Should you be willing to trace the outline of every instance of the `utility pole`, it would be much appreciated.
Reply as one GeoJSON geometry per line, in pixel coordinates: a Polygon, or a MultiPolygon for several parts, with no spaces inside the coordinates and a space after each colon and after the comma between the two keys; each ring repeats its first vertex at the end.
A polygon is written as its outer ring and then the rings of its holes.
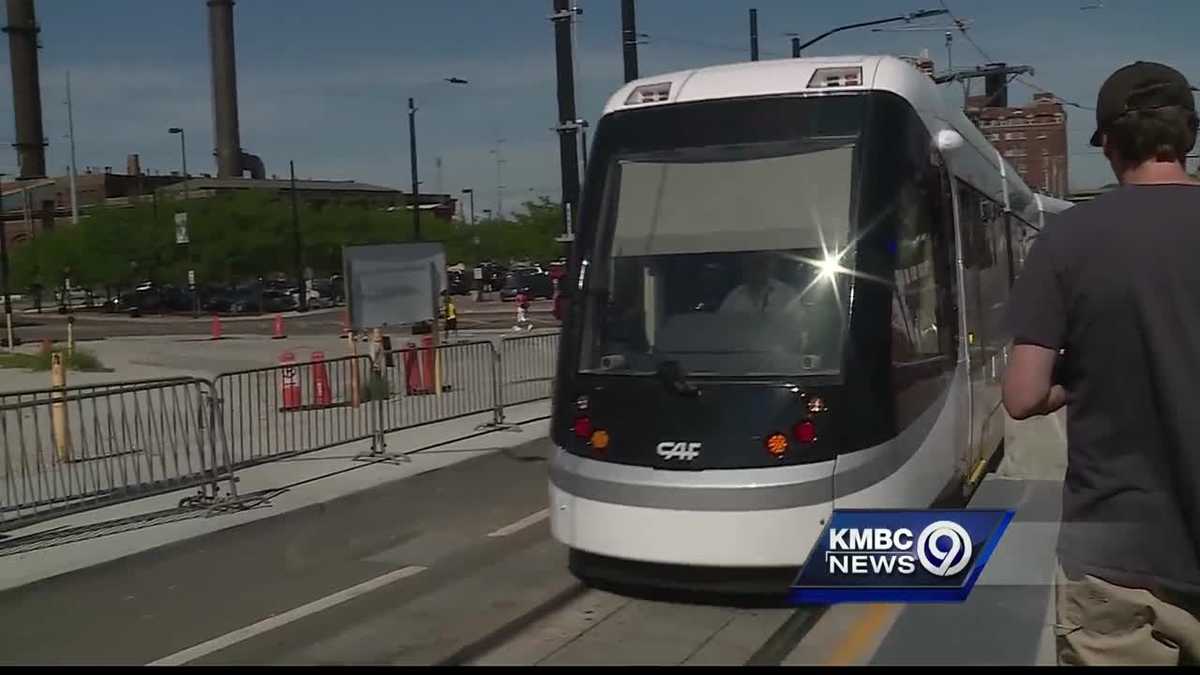
{"type": "Polygon", "coordinates": [[[495,217],[499,220],[502,216],[502,192],[504,187],[502,181],[502,165],[506,162],[502,158],[500,147],[503,142],[507,139],[498,139],[496,148],[490,151],[496,158],[496,201],[495,217]]]}
{"type": "Polygon", "coordinates": [[[624,70],[624,81],[629,82],[638,78],[638,61],[635,7],[635,0],[622,0],[621,10],[622,24],[622,39],[624,70]]]}
{"type": "Polygon", "coordinates": [[[758,29],[757,9],[751,8],[749,11],[750,35],[751,61],[759,61],[758,29]]]}
{"type": "Polygon", "coordinates": [[[68,131],[70,146],[70,185],[72,216],[72,224],[78,224],[79,216],[76,177],[77,172],[75,140],[73,126],[73,108],[72,104],[70,70],[66,70],[66,103],[68,115],[68,131]]]}
{"type": "Polygon", "coordinates": [[[305,313],[308,309],[308,294],[307,281],[304,276],[302,240],[299,223],[296,180],[294,168],[294,161],[289,161],[293,234],[294,240],[294,259],[297,280],[299,287],[299,310],[305,313]]]}
{"type": "Polygon", "coordinates": [[[587,153],[588,149],[587,132],[588,124],[585,120],[580,121],[581,143],[582,174],[586,179],[588,159],[587,153]]]}
{"type": "Polygon", "coordinates": [[[421,241],[419,202],[419,192],[415,122],[416,109],[414,99],[408,98],[409,118],[410,150],[410,163],[412,190],[412,202],[414,237],[416,241],[421,241]]]}
{"type": "Polygon", "coordinates": [[[9,258],[7,248],[7,234],[6,229],[7,223],[4,217],[3,194],[3,180],[7,174],[0,173],[0,276],[0,284],[3,290],[7,345],[10,352],[15,346],[14,339],[11,302],[9,283],[9,258]]]}
{"type": "Polygon", "coordinates": [[[574,73],[572,46],[573,21],[578,10],[570,6],[572,0],[553,0],[554,15],[550,17],[554,24],[555,34],[559,123],[555,130],[559,133],[563,220],[563,236],[559,239],[568,245],[573,238],[573,225],[576,221],[579,191],[579,165],[577,132],[579,127],[575,104],[574,73]]]}
{"type": "MultiPolygon", "coordinates": [[[[1034,70],[1031,66],[1025,65],[1010,66],[1005,64],[991,64],[968,70],[947,73],[933,78],[935,83],[941,84],[954,81],[958,81],[966,83],[970,80],[979,78],[992,79],[994,83],[996,78],[1001,78],[1013,75],[1027,74],[1034,75],[1034,70]]],[[[990,93],[992,97],[987,103],[992,103],[992,99],[997,99],[1002,95],[1006,87],[1000,86],[990,93]]],[[[1003,79],[999,80],[1003,84],[1003,79]]]]}

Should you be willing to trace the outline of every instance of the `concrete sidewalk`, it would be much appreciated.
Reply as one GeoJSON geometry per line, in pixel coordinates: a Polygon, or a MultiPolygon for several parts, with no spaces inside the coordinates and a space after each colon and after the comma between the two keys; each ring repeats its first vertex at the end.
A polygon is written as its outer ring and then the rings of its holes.
{"type": "Polygon", "coordinates": [[[386,435],[387,451],[398,454],[416,453],[399,463],[356,460],[356,456],[369,451],[370,441],[347,444],[239,471],[238,493],[243,497],[259,495],[270,499],[266,504],[248,510],[207,515],[202,511],[180,513],[179,499],[196,494],[193,488],[60,518],[4,533],[0,546],[0,591],[216,531],[267,518],[433,470],[474,457],[508,448],[548,435],[549,401],[542,401],[510,407],[505,415],[510,422],[521,423],[518,430],[481,432],[475,427],[492,419],[488,414],[425,426],[386,435]]]}

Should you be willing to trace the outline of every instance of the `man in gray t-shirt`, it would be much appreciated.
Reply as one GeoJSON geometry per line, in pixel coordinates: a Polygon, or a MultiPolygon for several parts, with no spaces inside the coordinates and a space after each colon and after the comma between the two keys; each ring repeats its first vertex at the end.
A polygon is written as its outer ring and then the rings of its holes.
{"type": "Polygon", "coordinates": [[[1100,88],[1094,144],[1103,148],[1121,187],[1053,217],[1036,241],[1014,285],[1008,312],[1015,346],[1003,386],[1004,405],[1015,419],[1051,413],[1066,405],[1068,420],[1068,465],[1064,485],[1056,596],[1058,655],[1061,664],[1174,664],[1200,661],[1200,185],[1185,173],[1185,157],[1195,143],[1198,123],[1191,87],[1180,73],[1160,64],[1139,62],[1116,71],[1100,88]]]}

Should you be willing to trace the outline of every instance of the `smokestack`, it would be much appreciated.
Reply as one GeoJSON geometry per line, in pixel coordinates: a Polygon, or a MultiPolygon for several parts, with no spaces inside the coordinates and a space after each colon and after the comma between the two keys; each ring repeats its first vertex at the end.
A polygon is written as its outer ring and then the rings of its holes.
{"type": "Polygon", "coordinates": [[[6,7],[8,24],[3,30],[8,34],[15,120],[16,148],[20,170],[18,179],[44,178],[46,174],[45,159],[45,140],[43,128],[37,51],[38,47],[37,36],[40,30],[36,23],[33,0],[7,0],[6,7]]]}
{"type": "Polygon", "coordinates": [[[207,0],[209,19],[214,131],[214,137],[216,145],[217,173],[219,178],[241,177],[243,172],[238,117],[233,15],[233,0],[207,0]]]}
{"type": "Polygon", "coordinates": [[[127,156],[127,175],[134,176],[138,176],[141,174],[140,159],[138,154],[131,154],[127,156]]]}

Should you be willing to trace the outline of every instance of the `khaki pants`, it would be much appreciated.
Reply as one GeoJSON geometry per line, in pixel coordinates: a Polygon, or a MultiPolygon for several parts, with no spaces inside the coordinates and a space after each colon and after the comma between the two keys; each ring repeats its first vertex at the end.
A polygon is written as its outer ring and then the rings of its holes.
{"type": "Polygon", "coordinates": [[[1090,575],[1076,579],[1068,578],[1060,566],[1056,575],[1056,647],[1059,665],[1172,665],[1200,663],[1200,618],[1187,610],[1164,601],[1146,590],[1117,586],[1090,575]]]}

